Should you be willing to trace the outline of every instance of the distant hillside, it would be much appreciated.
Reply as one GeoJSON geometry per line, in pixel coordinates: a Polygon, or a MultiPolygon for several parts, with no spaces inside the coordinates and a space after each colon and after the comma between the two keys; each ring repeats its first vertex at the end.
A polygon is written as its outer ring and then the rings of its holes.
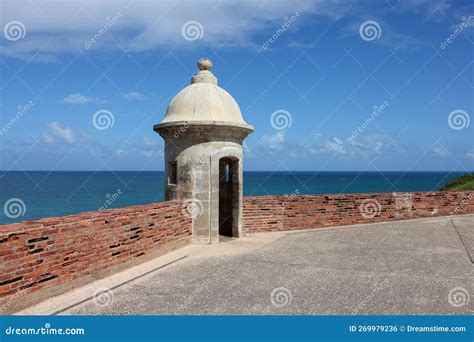
{"type": "Polygon", "coordinates": [[[440,190],[474,190],[474,173],[470,174],[455,178],[447,182],[440,190]]]}

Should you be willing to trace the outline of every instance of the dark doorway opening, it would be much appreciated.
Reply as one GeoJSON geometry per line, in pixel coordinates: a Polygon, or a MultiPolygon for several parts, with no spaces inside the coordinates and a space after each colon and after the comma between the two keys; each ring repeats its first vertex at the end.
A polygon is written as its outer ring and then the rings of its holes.
{"type": "Polygon", "coordinates": [[[219,233],[220,235],[232,237],[234,228],[238,222],[236,222],[238,217],[238,161],[228,158],[221,158],[219,161],[219,233]]]}

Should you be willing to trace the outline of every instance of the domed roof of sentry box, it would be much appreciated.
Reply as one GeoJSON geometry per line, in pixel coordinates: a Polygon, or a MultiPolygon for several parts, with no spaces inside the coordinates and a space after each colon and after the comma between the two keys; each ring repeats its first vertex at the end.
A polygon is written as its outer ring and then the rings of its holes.
{"type": "Polygon", "coordinates": [[[239,107],[237,103],[231,95],[217,85],[217,79],[211,71],[212,63],[209,59],[201,58],[198,63],[199,71],[192,77],[191,84],[180,91],[172,100],[162,121],[158,126],[169,126],[174,123],[178,124],[184,122],[188,124],[200,124],[242,126],[253,130],[253,127],[249,125],[244,121],[239,107]]]}

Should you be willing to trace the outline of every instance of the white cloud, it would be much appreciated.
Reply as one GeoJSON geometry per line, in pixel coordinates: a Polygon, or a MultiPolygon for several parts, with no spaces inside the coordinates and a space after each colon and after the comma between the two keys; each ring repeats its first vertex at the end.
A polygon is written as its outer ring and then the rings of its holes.
{"type": "MultiPolygon", "coordinates": [[[[296,155],[297,154],[304,157],[310,155],[322,155],[326,154],[331,155],[337,155],[349,158],[358,157],[362,154],[368,158],[385,152],[390,138],[387,134],[379,133],[371,133],[355,138],[351,136],[346,138],[334,137],[328,137],[321,143],[313,143],[310,141],[295,144],[288,142],[284,145],[289,148],[283,152],[296,155]]],[[[322,134],[315,134],[313,137],[315,141],[320,141],[325,136],[322,134]]]]}
{"type": "Polygon", "coordinates": [[[121,157],[126,155],[127,153],[127,151],[123,149],[119,148],[114,151],[114,155],[118,156],[116,157],[121,157]]]}
{"type": "Polygon", "coordinates": [[[87,103],[92,101],[92,98],[85,96],[79,93],[73,93],[69,95],[63,100],[65,103],[72,104],[82,104],[87,103]]]}
{"type": "Polygon", "coordinates": [[[333,137],[326,142],[325,147],[328,152],[330,152],[340,154],[346,154],[347,152],[342,141],[338,138],[337,137],[333,137]]]}
{"type": "Polygon", "coordinates": [[[474,160],[474,151],[471,151],[467,153],[466,158],[467,159],[474,160]]]}
{"type": "MultiPolygon", "coordinates": [[[[407,51],[412,51],[429,45],[426,41],[417,37],[412,37],[404,33],[395,31],[388,23],[378,16],[376,19],[370,19],[378,23],[381,29],[379,38],[369,41],[373,44],[377,44],[407,51]]],[[[342,29],[341,36],[344,37],[355,37],[361,44],[366,42],[360,37],[359,28],[367,19],[366,17],[362,18],[355,17],[355,20],[342,29]]]]}
{"type": "Polygon", "coordinates": [[[270,136],[266,135],[262,136],[262,141],[269,149],[277,151],[282,149],[282,146],[285,140],[285,132],[283,129],[282,131],[278,131],[270,136]]]}
{"type": "MultiPolygon", "coordinates": [[[[285,131],[279,131],[271,135],[264,135],[260,141],[269,149],[293,157],[307,157],[311,155],[337,155],[341,157],[348,158],[360,157],[362,154],[369,158],[385,152],[391,138],[386,133],[373,133],[367,134],[362,137],[354,138],[350,136],[346,138],[333,136],[327,137],[320,133],[313,134],[313,141],[294,142],[286,140],[285,131]]],[[[254,148],[255,155],[267,152],[261,148],[254,148]]]]}
{"type": "Polygon", "coordinates": [[[440,157],[444,158],[449,156],[449,152],[443,147],[434,147],[432,150],[433,154],[440,157]]]}
{"type": "Polygon", "coordinates": [[[369,133],[355,137],[351,136],[346,140],[348,144],[347,148],[350,154],[355,154],[360,155],[361,153],[365,155],[381,154],[386,150],[388,146],[393,145],[396,147],[401,148],[401,146],[398,146],[388,134],[384,133],[369,133]]]}
{"type": "Polygon", "coordinates": [[[382,142],[378,141],[374,143],[373,149],[374,153],[377,153],[378,154],[382,152],[382,147],[383,149],[384,145],[382,142]]]}
{"type": "Polygon", "coordinates": [[[124,95],[124,99],[126,100],[133,101],[145,100],[147,98],[145,95],[135,91],[133,92],[131,92],[124,95]]]}
{"type": "Polygon", "coordinates": [[[158,152],[157,151],[149,150],[142,150],[140,154],[144,157],[148,158],[155,157],[153,156],[158,155],[158,152]]]}
{"type": "Polygon", "coordinates": [[[45,134],[40,137],[40,143],[44,145],[52,145],[54,143],[54,139],[51,135],[45,134]]]}
{"type": "Polygon", "coordinates": [[[154,147],[159,145],[159,139],[151,139],[147,137],[143,137],[142,142],[141,141],[142,146],[147,147],[154,147]]]}
{"type": "MultiPolygon", "coordinates": [[[[78,49],[87,52],[96,50],[141,52],[166,47],[193,49],[197,47],[261,47],[262,43],[273,35],[284,22],[284,18],[299,12],[300,18],[287,31],[296,30],[308,22],[323,22],[322,18],[329,18],[332,22],[348,9],[359,25],[350,31],[357,34],[361,19],[366,21],[368,16],[377,18],[387,13],[385,7],[377,8],[367,1],[355,3],[351,0],[283,1],[235,0],[219,1],[215,0],[187,1],[147,1],[113,0],[94,1],[90,0],[74,1],[60,4],[55,0],[37,1],[29,12],[24,9],[31,7],[31,0],[2,1],[2,27],[9,21],[20,20],[26,28],[26,39],[17,40],[14,45],[0,42],[0,54],[26,59],[40,60],[55,60],[62,52],[77,53],[78,49]],[[182,35],[183,24],[191,21],[198,22],[202,27],[202,38],[192,41],[184,39],[182,35]]],[[[397,11],[414,13],[425,19],[429,16],[430,20],[440,16],[452,15],[448,9],[448,2],[441,0],[411,0],[394,2],[397,11]]],[[[384,28],[384,42],[390,44],[408,38],[384,28]]],[[[418,45],[420,42],[408,40],[404,45],[418,45]]],[[[309,46],[307,42],[298,42],[288,45],[309,46]]]]}
{"type": "Polygon", "coordinates": [[[169,46],[193,49],[197,47],[234,46],[260,46],[267,37],[259,38],[256,42],[253,35],[264,31],[272,34],[284,21],[284,17],[299,12],[302,19],[293,24],[291,29],[295,29],[303,23],[305,15],[335,16],[352,2],[351,0],[305,2],[300,4],[290,1],[273,1],[265,3],[255,0],[239,1],[235,0],[223,1],[127,1],[123,0],[113,1],[73,1],[60,5],[55,1],[49,0],[37,2],[29,12],[24,9],[31,5],[29,1],[19,0],[2,2],[2,19],[4,23],[14,20],[21,20],[27,31],[27,39],[18,40],[13,44],[1,43],[0,53],[18,58],[29,58],[39,52],[41,58],[51,59],[63,52],[76,53],[78,49],[86,52],[99,50],[140,52],[169,46]],[[184,39],[182,33],[183,25],[190,21],[196,21],[203,27],[202,39],[194,41],[184,39]],[[88,43],[96,36],[97,40],[87,48],[88,43]],[[117,20],[107,22],[106,18],[114,18],[120,16],[117,20]],[[107,23],[113,23],[104,30],[107,23]]]}
{"type": "Polygon", "coordinates": [[[56,137],[71,145],[76,143],[76,139],[71,128],[69,127],[62,128],[56,120],[55,122],[48,124],[47,125],[47,126],[50,130],[51,134],[56,137]]]}

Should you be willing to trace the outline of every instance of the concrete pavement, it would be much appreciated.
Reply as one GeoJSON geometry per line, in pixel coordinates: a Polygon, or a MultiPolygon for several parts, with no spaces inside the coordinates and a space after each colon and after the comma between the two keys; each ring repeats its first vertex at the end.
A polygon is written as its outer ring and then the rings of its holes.
{"type": "Polygon", "coordinates": [[[434,218],[309,230],[287,233],[262,233],[239,239],[230,239],[217,245],[190,245],[140,265],[43,302],[20,312],[20,314],[56,314],[79,315],[91,314],[112,315],[277,314],[329,315],[333,314],[414,315],[435,315],[446,314],[473,315],[474,309],[474,283],[474,215],[464,215],[451,218],[434,218]]]}

